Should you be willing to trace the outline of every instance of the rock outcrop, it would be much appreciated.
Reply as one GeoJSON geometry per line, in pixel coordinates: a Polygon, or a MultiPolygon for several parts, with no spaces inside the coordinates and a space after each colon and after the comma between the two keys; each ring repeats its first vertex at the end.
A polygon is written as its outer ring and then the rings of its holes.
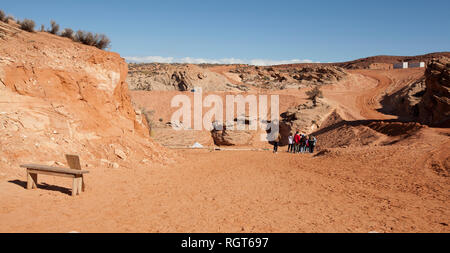
{"type": "Polygon", "coordinates": [[[0,156],[6,167],[16,167],[19,163],[30,162],[64,161],[64,154],[71,153],[79,154],[86,163],[99,165],[102,158],[112,162],[122,160],[118,158],[112,145],[127,151],[129,158],[126,162],[146,158],[155,162],[164,162],[166,158],[163,150],[150,140],[147,126],[141,115],[136,115],[131,103],[126,82],[127,64],[118,54],[104,51],[44,32],[28,33],[0,21],[0,132],[0,156]]]}
{"type": "Polygon", "coordinates": [[[130,85],[130,89],[137,90],[175,90],[184,91],[191,90],[195,87],[201,87],[205,91],[247,91],[252,87],[262,88],[276,90],[290,88],[296,88],[319,84],[327,84],[337,82],[345,78],[347,74],[342,68],[333,66],[307,66],[285,67],[281,66],[263,67],[244,65],[223,65],[216,66],[184,64],[163,64],[153,63],[151,64],[129,64],[129,75],[127,81],[130,85]]]}
{"type": "Polygon", "coordinates": [[[196,65],[188,64],[163,64],[156,63],[152,64],[129,64],[129,74],[127,80],[132,90],[168,90],[189,91],[196,87],[201,87],[205,91],[237,91],[242,90],[242,88],[233,84],[224,76],[196,65]]]}
{"type": "Polygon", "coordinates": [[[246,146],[251,145],[254,137],[254,131],[247,130],[249,125],[249,121],[245,120],[244,124],[244,129],[239,131],[238,127],[237,120],[233,122],[229,122],[225,124],[221,124],[221,126],[219,129],[219,124],[216,123],[213,130],[211,131],[211,135],[214,141],[214,144],[220,146],[246,146]]]}
{"type": "Polygon", "coordinates": [[[381,102],[383,106],[382,110],[384,113],[396,115],[403,119],[411,121],[417,121],[419,116],[420,104],[423,98],[426,89],[425,76],[408,85],[393,94],[384,96],[381,102]]]}
{"type": "Polygon", "coordinates": [[[433,60],[428,64],[425,75],[426,90],[420,105],[420,109],[419,116],[421,121],[426,124],[437,126],[441,126],[450,127],[450,59],[445,57],[433,60]]]}
{"type": "Polygon", "coordinates": [[[273,66],[269,67],[249,66],[241,66],[229,71],[232,73],[238,74],[242,83],[260,88],[273,89],[278,89],[297,88],[320,84],[329,84],[343,80],[348,75],[343,68],[332,66],[299,66],[295,67],[273,66]]]}
{"type": "Polygon", "coordinates": [[[325,102],[325,99],[319,99],[316,106],[314,106],[312,101],[290,108],[285,112],[281,114],[282,119],[280,122],[280,133],[282,137],[282,145],[287,144],[287,137],[291,134],[295,134],[296,130],[304,134],[309,134],[315,131],[321,127],[324,120],[329,116],[332,111],[332,107],[325,102]]]}

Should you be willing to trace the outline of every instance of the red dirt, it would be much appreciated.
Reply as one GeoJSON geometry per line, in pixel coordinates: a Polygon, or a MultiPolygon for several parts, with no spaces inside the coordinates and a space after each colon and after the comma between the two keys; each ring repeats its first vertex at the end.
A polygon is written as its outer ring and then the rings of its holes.
{"type": "MultiPolygon", "coordinates": [[[[42,189],[27,191],[23,189],[23,184],[1,182],[0,189],[2,193],[1,232],[67,232],[71,231],[88,232],[365,232],[373,231],[384,232],[449,232],[449,228],[439,223],[448,223],[448,177],[439,176],[430,168],[425,166],[434,147],[428,144],[414,146],[399,146],[337,150],[328,156],[295,155],[283,153],[273,154],[265,152],[243,151],[238,152],[180,151],[186,160],[174,166],[145,168],[141,167],[115,170],[95,168],[88,177],[88,191],[75,198],[59,192],[60,188],[50,186],[42,189]]],[[[67,180],[42,176],[42,182],[63,187],[71,184],[67,180]]],[[[23,173],[17,173],[15,180],[24,181],[23,173]]]]}

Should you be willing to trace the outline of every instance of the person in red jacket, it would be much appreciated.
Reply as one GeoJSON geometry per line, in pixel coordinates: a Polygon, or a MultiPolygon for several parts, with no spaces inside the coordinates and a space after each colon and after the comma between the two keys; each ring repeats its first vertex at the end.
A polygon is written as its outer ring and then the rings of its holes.
{"type": "Polygon", "coordinates": [[[300,143],[301,135],[300,137],[299,131],[297,131],[294,137],[295,146],[294,151],[294,153],[298,153],[300,150],[300,143]]]}

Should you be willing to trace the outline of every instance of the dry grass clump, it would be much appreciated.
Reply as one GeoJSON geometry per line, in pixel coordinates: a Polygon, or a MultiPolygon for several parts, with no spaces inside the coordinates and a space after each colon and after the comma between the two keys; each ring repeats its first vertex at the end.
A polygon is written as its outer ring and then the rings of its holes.
{"type": "Polygon", "coordinates": [[[34,32],[35,22],[33,20],[27,19],[22,20],[24,21],[19,22],[20,28],[25,31],[32,32],[34,32]]]}
{"type": "Polygon", "coordinates": [[[69,28],[65,28],[62,32],[60,36],[63,37],[68,38],[73,40],[74,38],[74,32],[73,30],[69,28]]]}
{"type": "Polygon", "coordinates": [[[74,41],[87,45],[92,46],[94,46],[100,49],[104,49],[110,46],[110,42],[109,38],[105,35],[101,34],[94,34],[90,32],[86,32],[81,30],[78,30],[74,37],[74,41]]]}
{"type": "Polygon", "coordinates": [[[47,31],[50,33],[56,35],[58,35],[60,27],[59,26],[55,21],[51,20],[50,25],[51,23],[51,28],[47,31]]]}

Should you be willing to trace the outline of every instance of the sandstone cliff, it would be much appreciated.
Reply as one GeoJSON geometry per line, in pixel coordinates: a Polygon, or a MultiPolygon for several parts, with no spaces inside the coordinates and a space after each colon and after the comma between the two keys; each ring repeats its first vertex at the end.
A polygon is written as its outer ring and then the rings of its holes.
{"type": "Polygon", "coordinates": [[[128,92],[128,86],[125,80],[127,73],[127,64],[118,54],[104,51],[77,43],[70,40],[46,33],[28,33],[0,21],[0,158],[0,166],[15,168],[19,163],[32,162],[40,162],[52,165],[64,163],[64,154],[69,153],[79,154],[85,166],[130,167],[132,162],[145,160],[163,163],[166,159],[158,144],[153,143],[148,137],[148,128],[141,115],[137,116],[132,106],[128,92]]]}
{"type": "Polygon", "coordinates": [[[450,127],[450,59],[444,57],[442,58],[433,60],[427,67],[425,75],[426,79],[426,90],[421,103],[419,116],[421,121],[426,124],[441,126],[450,127]]]}

